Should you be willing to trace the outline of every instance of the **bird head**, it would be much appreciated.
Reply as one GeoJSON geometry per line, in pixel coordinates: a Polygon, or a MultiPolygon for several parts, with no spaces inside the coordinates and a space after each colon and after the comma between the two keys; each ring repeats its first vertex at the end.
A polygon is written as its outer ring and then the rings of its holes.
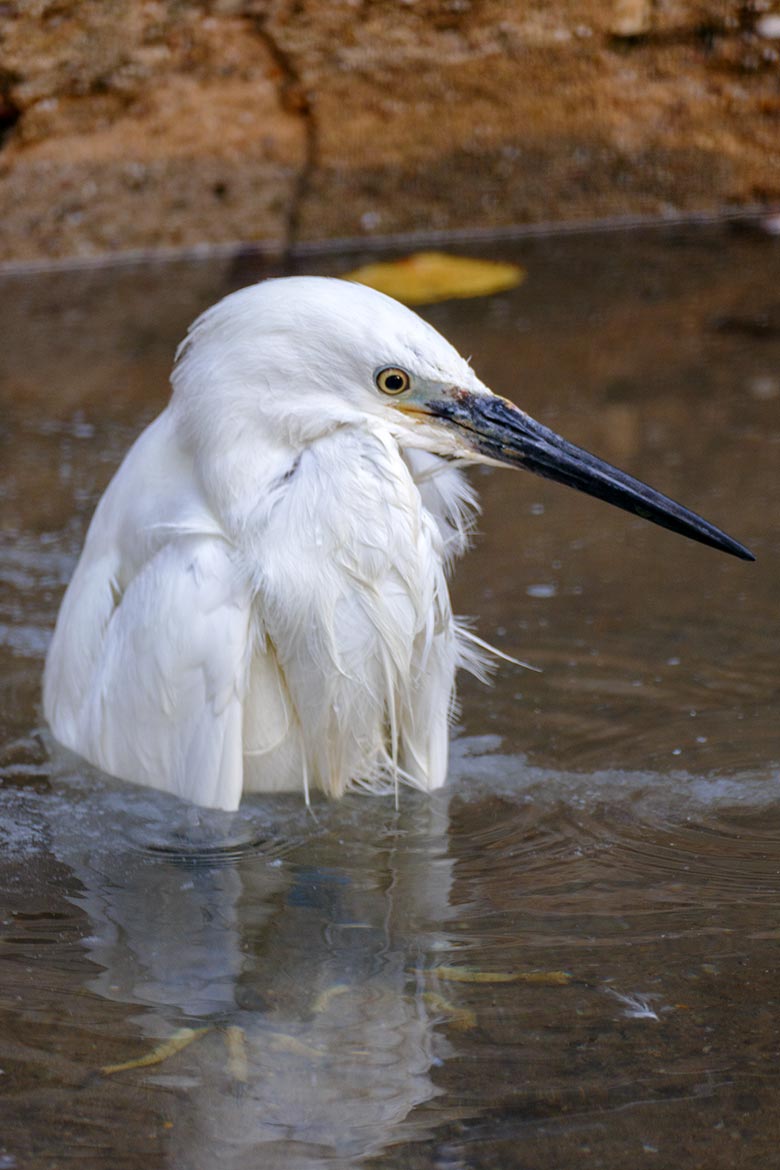
{"type": "Polygon", "coordinates": [[[289,277],[264,281],[229,295],[197,319],[179,349],[173,376],[173,401],[195,445],[229,445],[272,439],[298,450],[342,426],[389,429],[401,447],[421,448],[444,457],[522,468],[589,494],[680,534],[746,560],[755,559],[747,549],[707,521],[647,485],[562,438],[508,400],[491,392],[449,342],[414,312],[381,293],[356,283],[321,277],[289,277]]]}

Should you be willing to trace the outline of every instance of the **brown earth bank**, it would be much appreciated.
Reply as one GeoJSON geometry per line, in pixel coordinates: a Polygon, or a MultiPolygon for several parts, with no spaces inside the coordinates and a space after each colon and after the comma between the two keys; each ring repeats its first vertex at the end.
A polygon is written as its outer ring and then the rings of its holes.
{"type": "Polygon", "coordinates": [[[507,0],[203,0],[11,0],[0,5],[0,261],[99,256],[115,252],[259,242],[284,250],[297,243],[326,239],[724,210],[780,203],[780,0],[638,0],[526,2],[507,0]]]}

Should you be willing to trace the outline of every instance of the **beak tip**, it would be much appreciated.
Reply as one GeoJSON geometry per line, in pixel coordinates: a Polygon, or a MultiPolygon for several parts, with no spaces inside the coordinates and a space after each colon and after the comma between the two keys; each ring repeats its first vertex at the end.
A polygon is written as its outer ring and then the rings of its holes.
{"type": "Polygon", "coordinates": [[[467,432],[474,449],[494,462],[521,467],[586,493],[678,534],[745,561],[755,561],[755,555],[746,547],[701,517],[628,474],[568,442],[523,412],[512,403],[491,393],[477,395],[463,391],[457,399],[451,397],[437,404],[432,413],[467,432]]]}
{"type": "Polygon", "coordinates": [[[743,544],[721,530],[715,529],[708,534],[706,534],[716,538],[704,542],[709,544],[716,549],[743,561],[750,562],[755,562],[756,558],[755,554],[743,544]]]}

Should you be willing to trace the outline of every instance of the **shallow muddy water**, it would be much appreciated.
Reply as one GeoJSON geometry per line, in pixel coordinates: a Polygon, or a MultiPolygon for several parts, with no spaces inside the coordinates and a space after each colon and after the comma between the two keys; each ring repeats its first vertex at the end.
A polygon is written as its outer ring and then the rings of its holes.
{"type": "MultiPolygon", "coordinates": [[[[249,799],[236,816],[193,812],[175,800],[98,775],[49,741],[40,716],[39,681],[48,635],[95,502],[131,440],[164,404],[172,350],[192,316],[222,294],[273,270],[254,258],[0,277],[3,469],[0,508],[0,1170],[56,1167],[194,1170],[389,1168],[762,1167],[777,1164],[780,1075],[780,240],[716,228],[531,240],[481,251],[522,262],[528,278],[513,294],[434,307],[425,315],[468,354],[485,381],[557,430],[699,511],[753,548],[758,563],[743,564],[520,472],[475,471],[484,506],[479,536],[453,583],[457,611],[476,616],[479,634],[542,670],[537,674],[503,663],[491,689],[463,679],[449,787],[431,799],[403,791],[400,803],[357,796],[307,812],[300,799],[249,799]]],[[[301,262],[300,270],[340,273],[362,259],[354,255],[301,262]]]]}

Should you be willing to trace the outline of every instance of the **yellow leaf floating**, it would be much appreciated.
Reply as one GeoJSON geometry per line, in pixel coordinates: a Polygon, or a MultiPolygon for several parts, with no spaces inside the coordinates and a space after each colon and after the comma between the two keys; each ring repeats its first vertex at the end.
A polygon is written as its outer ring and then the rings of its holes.
{"type": "Polygon", "coordinates": [[[395,261],[373,263],[357,269],[345,275],[345,279],[364,284],[409,305],[429,304],[455,298],[469,298],[489,295],[516,287],[524,279],[525,273],[521,267],[513,264],[460,257],[433,251],[419,252],[395,261]]]}
{"type": "Polygon", "coordinates": [[[487,972],[465,967],[451,966],[439,966],[431,969],[431,973],[443,981],[465,983],[514,983],[518,982],[541,985],[563,986],[571,982],[572,977],[569,973],[562,971],[508,972],[487,972]]]}

